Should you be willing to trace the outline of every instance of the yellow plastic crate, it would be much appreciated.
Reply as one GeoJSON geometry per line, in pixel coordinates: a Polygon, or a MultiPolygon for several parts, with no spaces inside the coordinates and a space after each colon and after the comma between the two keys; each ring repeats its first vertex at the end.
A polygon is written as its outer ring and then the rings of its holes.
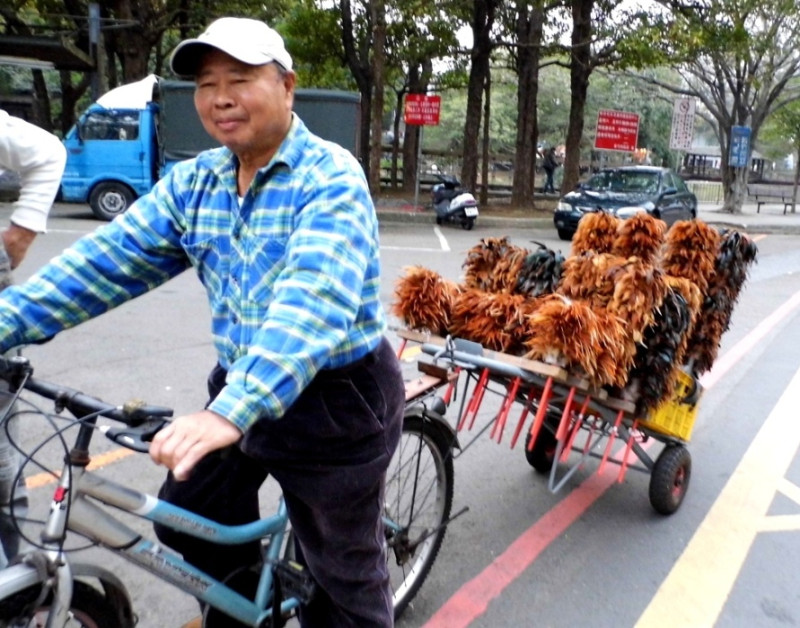
{"type": "Polygon", "coordinates": [[[672,399],[664,402],[655,409],[651,411],[645,420],[640,421],[640,426],[665,435],[675,437],[687,443],[690,439],[698,409],[700,395],[702,391],[698,390],[697,394],[693,394],[695,385],[699,387],[699,383],[695,384],[693,377],[682,371],[678,371],[678,379],[672,399]],[[690,395],[694,403],[689,403],[685,401],[690,395]]]}

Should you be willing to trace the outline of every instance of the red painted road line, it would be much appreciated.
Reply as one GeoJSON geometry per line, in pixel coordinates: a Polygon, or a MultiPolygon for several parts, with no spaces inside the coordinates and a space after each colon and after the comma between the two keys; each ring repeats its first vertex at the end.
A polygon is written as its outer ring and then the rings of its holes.
{"type": "Polygon", "coordinates": [[[490,602],[501,594],[503,590],[528,568],[535,559],[574,522],[612,485],[617,482],[617,475],[612,473],[595,473],[588,478],[519,537],[496,559],[476,577],[462,586],[431,618],[424,626],[428,628],[458,628],[467,626],[486,611],[490,602]]]}
{"type": "MultiPolygon", "coordinates": [[[[593,474],[520,536],[499,556],[477,576],[466,583],[424,624],[425,628],[458,628],[467,626],[486,611],[490,602],[501,594],[503,590],[529,567],[549,544],[563,534],[617,479],[613,474],[593,474]]],[[[772,329],[800,305],[800,292],[798,292],[756,327],[725,354],[716,361],[711,371],[701,378],[701,382],[707,390],[717,382],[772,329]]]]}

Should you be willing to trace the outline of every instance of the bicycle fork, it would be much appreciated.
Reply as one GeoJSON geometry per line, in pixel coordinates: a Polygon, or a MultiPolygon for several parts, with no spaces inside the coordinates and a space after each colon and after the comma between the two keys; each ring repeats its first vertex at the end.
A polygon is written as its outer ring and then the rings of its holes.
{"type": "Polygon", "coordinates": [[[75,467],[68,464],[64,467],[58,484],[54,492],[46,525],[40,536],[44,549],[46,577],[45,584],[53,593],[52,603],[45,628],[63,628],[69,619],[73,592],[73,576],[71,567],[61,545],[66,534],[68,514],[71,503],[71,488],[73,481],[80,478],[84,471],[83,466],[75,467]]]}

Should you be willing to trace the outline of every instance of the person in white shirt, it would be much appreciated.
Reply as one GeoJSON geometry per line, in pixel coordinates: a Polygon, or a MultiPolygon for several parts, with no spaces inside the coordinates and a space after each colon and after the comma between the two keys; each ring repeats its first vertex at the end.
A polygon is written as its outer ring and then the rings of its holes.
{"type": "MultiPolygon", "coordinates": [[[[12,270],[20,265],[37,234],[45,232],[47,219],[60,185],[66,161],[66,149],[57,137],[41,128],[0,109],[0,168],[18,173],[20,180],[19,198],[13,204],[8,226],[1,232],[0,261],[0,290],[12,284],[12,270]]],[[[22,480],[17,482],[21,462],[19,454],[10,442],[18,431],[15,418],[0,426],[0,568],[5,567],[19,552],[20,538],[11,516],[12,510],[18,518],[27,512],[27,494],[22,480]]],[[[8,405],[0,390],[0,417],[6,416],[8,405]]]]}

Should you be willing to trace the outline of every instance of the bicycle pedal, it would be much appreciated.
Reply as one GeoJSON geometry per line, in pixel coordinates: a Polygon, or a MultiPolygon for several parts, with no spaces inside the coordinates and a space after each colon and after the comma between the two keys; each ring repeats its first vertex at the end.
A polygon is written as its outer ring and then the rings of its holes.
{"type": "Polygon", "coordinates": [[[282,560],[275,563],[274,568],[276,576],[280,581],[282,590],[285,597],[294,597],[302,604],[306,604],[311,600],[315,588],[315,584],[307,570],[304,566],[296,562],[288,560],[282,560]]]}

